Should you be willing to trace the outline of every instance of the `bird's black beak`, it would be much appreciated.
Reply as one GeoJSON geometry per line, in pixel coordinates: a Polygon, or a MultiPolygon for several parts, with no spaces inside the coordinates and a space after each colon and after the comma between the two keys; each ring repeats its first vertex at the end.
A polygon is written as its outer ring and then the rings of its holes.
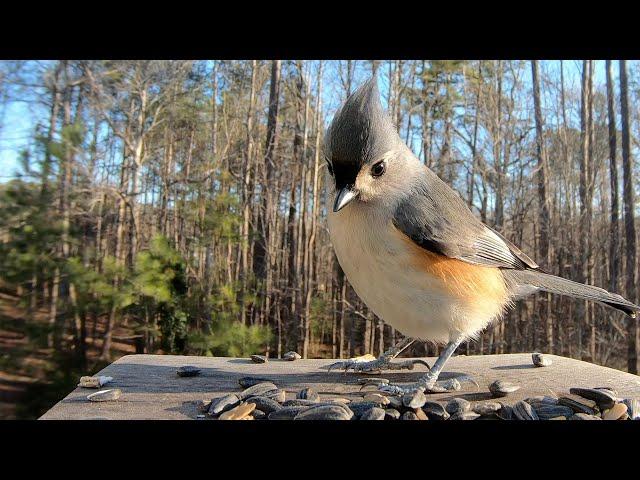
{"type": "Polygon", "coordinates": [[[340,190],[337,195],[335,201],[333,211],[337,212],[340,210],[353,200],[357,198],[360,192],[353,187],[353,185],[348,185],[340,190]]]}

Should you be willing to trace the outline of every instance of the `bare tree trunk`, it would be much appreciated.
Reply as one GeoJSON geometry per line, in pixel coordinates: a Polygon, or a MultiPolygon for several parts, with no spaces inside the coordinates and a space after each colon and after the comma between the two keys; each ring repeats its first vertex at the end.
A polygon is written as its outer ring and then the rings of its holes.
{"type": "Polygon", "coordinates": [[[250,234],[250,222],[252,214],[251,209],[253,189],[252,187],[253,159],[253,135],[252,135],[255,104],[255,98],[257,71],[258,67],[256,60],[253,59],[251,69],[251,84],[249,98],[249,104],[247,113],[246,150],[245,161],[243,165],[242,200],[242,208],[243,214],[241,232],[242,245],[241,256],[242,273],[241,288],[241,300],[242,304],[241,313],[241,320],[244,324],[248,324],[248,312],[245,298],[247,294],[248,282],[248,276],[250,271],[249,258],[250,234]]]}
{"type": "Polygon", "coordinates": [[[610,60],[606,60],[606,74],[607,96],[609,146],[611,204],[610,209],[610,228],[609,232],[610,236],[609,251],[610,268],[609,273],[609,287],[611,291],[616,291],[620,269],[620,239],[618,214],[619,206],[619,191],[617,165],[617,136],[614,89],[612,77],[612,64],[610,60]]]}
{"type": "MultiPolygon", "coordinates": [[[[118,199],[118,213],[116,221],[116,233],[115,259],[118,266],[124,266],[123,250],[123,246],[125,230],[126,202],[124,196],[124,192],[128,181],[127,174],[127,164],[126,157],[123,153],[123,158],[120,176],[120,195],[118,199]]],[[[104,334],[102,347],[100,356],[100,360],[111,361],[111,352],[112,336],[116,318],[117,310],[117,306],[114,301],[110,309],[109,317],[104,334]]],[[[118,289],[120,285],[120,277],[116,275],[114,281],[114,288],[118,289]]]]}
{"type": "MultiPolygon", "coordinates": [[[[537,175],[539,236],[538,247],[538,260],[545,268],[549,268],[550,264],[549,235],[549,229],[550,219],[547,194],[547,176],[546,154],[544,146],[543,129],[543,124],[540,100],[540,90],[538,74],[538,63],[536,59],[531,62],[534,102],[536,133],[536,149],[538,158],[537,175]]],[[[553,320],[551,314],[551,297],[547,292],[545,300],[540,306],[539,313],[540,317],[544,317],[546,326],[546,338],[547,348],[549,352],[553,352],[553,320]]]]}
{"type": "MultiPolygon", "coordinates": [[[[60,207],[63,213],[62,232],[61,238],[63,258],[67,261],[71,256],[71,248],[70,233],[72,201],[71,196],[74,157],[77,146],[68,141],[65,148],[62,172],[63,177],[61,189],[60,207]]],[[[86,332],[84,315],[80,314],[79,310],[76,287],[72,281],[67,280],[69,298],[71,302],[75,348],[75,353],[82,367],[86,366],[86,332]]],[[[63,128],[70,128],[72,124],[71,111],[71,99],[73,92],[69,77],[68,66],[65,61],[65,80],[68,88],[63,101],[64,124],[63,128]]],[[[76,111],[76,121],[78,120],[77,116],[80,112],[76,111]]]]}
{"type": "MultiPolygon", "coordinates": [[[[52,102],[49,125],[47,136],[47,147],[45,153],[45,158],[42,169],[41,199],[42,203],[47,199],[48,191],[48,181],[47,177],[51,169],[51,149],[49,146],[53,140],[56,130],[60,101],[60,91],[58,87],[58,81],[61,70],[62,62],[59,62],[55,70],[52,90],[52,102]]],[[[47,343],[49,347],[58,347],[57,322],[58,311],[57,313],[60,279],[60,268],[55,266],[51,288],[48,321],[50,332],[47,339],[47,343]]]]}
{"type": "MultiPolygon", "coordinates": [[[[620,95],[622,130],[623,191],[626,246],[626,297],[633,302],[637,300],[636,277],[637,264],[635,215],[635,205],[633,179],[633,160],[631,156],[628,96],[628,85],[626,61],[622,60],[619,62],[620,82],[620,95]]],[[[628,372],[638,374],[638,357],[639,331],[638,317],[628,319],[627,329],[628,343],[628,372]]]]}
{"type": "MultiPolygon", "coordinates": [[[[317,86],[315,110],[316,115],[315,120],[316,132],[313,177],[312,199],[311,224],[309,237],[307,247],[305,250],[305,259],[306,293],[304,315],[307,320],[307,332],[310,316],[311,306],[315,284],[315,255],[317,228],[317,220],[319,212],[320,152],[321,145],[320,144],[322,129],[322,76],[323,64],[320,62],[317,75],[317,86]]],[[[335,325],[331,332],[335,335],[335,325]]],[[[335,314],[331,316],[335,320],[335,314]]]]}
{"type": "Polygon", "coordinates": [[[144,158],[144,132],[146,119],[147,99],[147,92],[145,87],[140,93],[140,109],[137,120],[137,138],[133,155],[133,183],[130,201],[131,203],[132,232],[131,245],[131,256],[132,262],[137,253],[140,240],[140,214],[139,199],[142,169],[144,158]]]}
{"type": "MultiPolygon", "coordinates": [[[[591,151],[589,126],[590,106],[590,93],[589,84],[591,76],[591,61],[585,60],[583,64],[582,78],[581,121],[581,146],[580,169],[580,186],[579,190],[580,200],[580,208],[579,237],[581,261],[581,267],[579,271],[579,281],[586,284],[589,280],[588,275],[589,270],[588,265],[589,259],[591,220],[590,215],[589,180],[591,175],[590,170],[590,151],[591,151]]],[[[583,354],[583,326],[589,323],[589,304],[585,301],[580,301],[577,313],[578,337],[577,348],[581,359],[583,354]]]]}
{"type": "Polygon", "coordinates": [[[275,170],[275,152],[278,140],[278,121],[281,60],[273,60],[272,64],[269,103],[264,161],[264,190],[262,194],[262,210],[258,218],[258,232],[254,246],[254,257],[253,268],[257,281],[266,283],[263,298],[263,307],[260,318],[264,322],[270,313],[271,299],[270,271],[268,267],[271,263],[270,252],[272,243],[271,232],[275,219],[275,203],[273,199],[273,178],[275,170]]]}

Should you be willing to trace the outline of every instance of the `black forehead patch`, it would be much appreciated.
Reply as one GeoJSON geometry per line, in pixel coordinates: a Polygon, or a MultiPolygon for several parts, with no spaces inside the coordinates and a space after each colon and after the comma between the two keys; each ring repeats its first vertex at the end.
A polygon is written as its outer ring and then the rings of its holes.
{"type": "Polygon", "coordinates": [[[365,164],[373,162],[385,153],[393,148],[399,138],[396,129],[381,104],[376,78],[373,77],[350,96],[342,107],[336,114],[329,128],[325,144],[325,153],[332,166],[338,188],[354,182],[357,174],[365,164]]]}

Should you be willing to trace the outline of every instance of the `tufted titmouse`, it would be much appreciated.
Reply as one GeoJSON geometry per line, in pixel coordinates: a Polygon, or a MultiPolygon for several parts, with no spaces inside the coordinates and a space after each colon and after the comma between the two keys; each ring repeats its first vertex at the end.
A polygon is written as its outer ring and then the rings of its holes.
{"type": "MultiPolygon", "coordinates": [[[[404,143],[380,102],[375,76],[352,94],[334,117],[325,139],[325,157],[334,188],[334,207],[328,218],[330,237],[339,262],[354,290],[373,312],[408,337],[376,360],[365,362],[347,361],[332,365],[361,371],[412,368],[412,362],[395,363],[390,361],[417,338],[447,345],[429,372],[414,385],[403,390],[437,390],[436,382],[445,363],[462,341],[475,337],[489,324],[498,319],[515,300],[540,290],[598,302],[635,316],[640,307],[619,296],[597,287],[581,284],[545,273],[535,262],[500,234],[478,220],[459,195],[418,159],[404,143]]],[[[389,386],[381,389],[396,392],[403,387],[389,386]]]]}

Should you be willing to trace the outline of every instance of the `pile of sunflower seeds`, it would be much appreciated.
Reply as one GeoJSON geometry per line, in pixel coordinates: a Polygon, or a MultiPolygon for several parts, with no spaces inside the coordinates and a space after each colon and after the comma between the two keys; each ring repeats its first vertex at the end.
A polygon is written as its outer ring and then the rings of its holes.
{"type": "MultiPolygon", "coordinates": [[[[569,392],[561,396],[540,396],[528,398],[511,405],[501,401],[482,401],[474,402],[461,398],[454,398],[445,402],[432,401],[421,391],[400,396],[390,396],[364,391],[361,398],[351,400],[344,398],[323,398],[311,388],[306,388],[296,393],[295,398],[286,399],[286,392],[271,381],[264,378],[244,377],[239,380],[242,391],[218,397],[210,401],[200,401],[198,418],[213,418],[221,420],[528,420],[640,420],[640,402],[636,399],[621,399],[613,389],[601,387],[591,388],[571,388],[569,392]]],[[[492,389],[501,397],[506,397],[510,393],[517,390],[514,385],[502,383],[492,389]]],[[[370,379],[363,379],[361,383],[364,387],[371,383],[370,379]]]]}

